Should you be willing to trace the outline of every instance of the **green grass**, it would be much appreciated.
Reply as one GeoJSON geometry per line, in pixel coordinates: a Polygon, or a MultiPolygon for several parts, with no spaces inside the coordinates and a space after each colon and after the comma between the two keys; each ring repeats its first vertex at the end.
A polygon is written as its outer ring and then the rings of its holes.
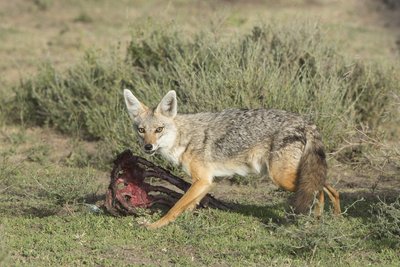
{"type": "Polygon", "coordinates": [[[197,266],[201,265],[258,266],[306,265],[325,266],[335,265],[358,266],[367,264],[392,266],[400,264],[399,213],[399,199],[389,197],[383,201],[374,196],[365,201],[360,201],[361,195],[344,194],[342,198],[343,217],[334,217],[328,209],[321,220],[306,216],[292,216],[285,212],[289,193],[268,189],[261,185],[241,185],[241,191],[226,195],[225,200],[234,203],[232,211],[205,209],[183,214],[173,224],[155,231],[149,231],[139,225],[142,220],[155,221],[166,211],[156,210],[154,214],[143,214],[139,217],[113,217],[104,213],[94,213],[88,204],[101,205],[107,185],[104,179],[108,175],[93,168],[89,162],[79,162],[79,169],[66,160],[55,164],[53,154],[58,148],[51,145],[42,153],[44,145],[36,144],[37,137],[15,131],[6,141],[2,140],[0,171],[0,248],[0,262],[1,266],[14,265],[42,266],[99,265],[105,266],[164,265],[197,266]],[[23,155],[24,159],[15,160],[17,150],[19,155],[23,155]],[[36,153],[40,155],[39,160],[31,160],[36,153]]]}
{"type": "MultiPolygon", "coordinates": [[[[320,222],[308,217],[301,217],[287,221],[282,205],[272,206],[268,204],[249,208],[245,199],[240,200],[241,206],[232,211],[203,210],[190,214],[183,214],[174,224],[156,231],[149,231],[139,226],[134,217],[116,218],[103,214],[93,214],[80,202],[94,189],[81,178],[70,179],[69,183],[81,188],[71,195],[71,187],[57,187],[69,196],[62,201],[52,193],[41,198],[25,196],[19,200],[13,190],[8,190],[1,200],[2,213],[1,224],[3,225],[2,240],[5,244],[7,257],[18,265],[42,266],[63,265],[103,265],[124,266],[132,264],[179,265],[189,266],[208,265],[250,266],[257,265],[331,265],[335,264],[356,266],[368,263],[376,265],[398,265],[400,261],[398,254],[400,247],[400,241],[377,230],[388,224],[382,224],[383,219],[400,219],[379,214],[369,217],[354,217],[347,214],[342,218],[334,218],[327,214],[320,222]],[[13,213],[20,211],[18,215],[3,210],[5,207],[13,213]],[[44,213],[45,207],[51,207],[51,211],[44,213]],[[24,209],[24,205],[29,205],[31,209],[24,209]],[[275,212],[276,216],[270,216],[271,212],[275,212]]],[[[21,183],[20,188],[25,188],[28,177],[22,174],[14,177],[14,185],[21,183]]],[[[83,170],[77,173],[73,170],[64,169],[65,176],[84,177],[87,171],[83,170]]],[[[32,196],[43,195],[42,188],[34,186],[28,190],[32,196]]],[[[147,216],[150,221],[158,218],[159,214],[147,216]]],[[[382,207],[381,212],[387,209],[382,207]]]]}
{"type": "MultiPolygon", "coordinates": [[[[235,204],[233,211],[203,210],[181,215],[175,223],[156,231],[147,231],[137,223],[144,219],[155,221],[164,211],[133,217],[115,218],[103,213],[94,213],[87,204],[101,204],[107,184],[110,161],[116,153],[128,147],[139,153],[122,98],[122,88],[129,88],[144,102],[154,106],[169,89],[177,90],[180,112],[215,111],[230,107],[275,107],[298,112],[316,121],[330,152],[337,150],[345,139],[356,136],[354,130],[369,125],[373,134],[396,121],[400,85],[394,68],[385,67],[382,63],[360,61],[344,56],[317,25],[297,21],[288,24],[278,23],[252,25],[251,29],[233,34],[205,27],[189,35],[172,24],[161,26],[150,22],[132,34],[132,39],[126,51],[116,47],[106,51],[94,49],[86,51],[84,57],[75,64],[62,71],[50,62],[44,62],[36,75],[25,77],[0,99],[0,265],[59,266],[81,265],[122,266],[138,265],[225,266],[359,266],[363,265],[400,266],[399,198],[381,192],[345,191],[342,195],[343,218],[332,217],[329,208],[321,220],[306,216],[292,216],[285,212],[288,194],[263,185],[264,181],[232,178],[233,183],[242,183],[241,188],[232,190],[227,186],[215,190],[222,198],[235,204]],[[47,132],[37,133],[30,131],[30,126],[54,129],[70,141],[62,146],[47,132]],[[17,124],[18,130],[9,132],[2,128],[17,124]],[[97,152],[87,152],[88,140],[97,152]],[[359,201],[363,196],[369,196],[366,201],[359,201]]],[[[368,173],[364,180],[389,177],[394,181],[398,178],[398,152],[387,144],[381,152],[379,164],[362,163],[380,171],[368,173]],[[380,163],[392,168],[390,176],[380,163]]],[[[86,10],[78,10],[70,19],[71,23],[94,26],[99,18],[86,10]]],[[[350,150],[363,160],[371,160],[369,147],[380,147],[377,142],[362,135],[362,152],[350,150]]],[[[41,12],[53,8],[57,1],[34,1],[41,12]]],[[[239,14],[226,22],[235,25],[247,24],[239,14]]],[[[344,183],[351,182],[354,177],[342,171],[344,183]]],[[[331,159],[332,172],[336,172],[335,161],[331,159]]],[[[352,163],[359,158],[351,156],[348,160],[352,163]]],[[[153,158],[156,163],[166,163],[153,158]]]]}

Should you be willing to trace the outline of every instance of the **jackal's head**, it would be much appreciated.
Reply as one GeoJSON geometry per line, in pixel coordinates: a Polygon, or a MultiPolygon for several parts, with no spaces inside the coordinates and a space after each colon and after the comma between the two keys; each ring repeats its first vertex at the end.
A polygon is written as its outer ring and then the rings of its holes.
{"type": "Polygon", "coordinates": [[[175,91],[169,91],[163,98],[156,108],[153,109],[149,108],[143,104],[134,96],[130,90],[124,88],[124,96],[129,115],[133,122],[133,126],[139,138],[140,143],[144,151],[149,154],[153,154],[160,149],[172,147],[176,138],[176,127],[174,121],[174,119],[177,113],[177,100],[175,91]]]}

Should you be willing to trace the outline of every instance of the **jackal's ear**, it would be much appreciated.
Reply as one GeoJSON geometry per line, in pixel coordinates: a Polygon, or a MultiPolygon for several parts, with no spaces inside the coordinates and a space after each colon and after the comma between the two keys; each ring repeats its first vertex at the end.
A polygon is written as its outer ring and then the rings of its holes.
{"type": "Polygon", "coordinates": [[[133,119],[136,117],[146,109],[146,106],[141,103],[132,93],[130,90],[126,89],[124,89],[124,97],[128,112],[131,118],[133,119]]]}
{"type": "Polygon", "coordinates": [[[166,94],[158,105],[155,111],[167,117],[169,117],[173,118],[176,116],[177,112],[177,102],[176,93],[173,89],[166,94]]]}

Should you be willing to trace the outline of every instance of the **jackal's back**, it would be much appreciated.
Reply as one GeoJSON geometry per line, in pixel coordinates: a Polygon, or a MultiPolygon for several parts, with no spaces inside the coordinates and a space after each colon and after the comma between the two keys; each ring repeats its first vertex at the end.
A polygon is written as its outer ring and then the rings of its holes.
{"type": "Polygon", "coordinates": [[[251,110],[239,109],[230,109],[217,113],[202,113],[186,115],[178,115],[175,120],[183,142],[187,139],[188,144],[192,149],[200,151],[205,151],[206,156],[216,160],[221,160],[238,156],[255,147],[261,147],[267,152],[276,151],[294,142],[306,143],[306,129],[311,123],[300,116],[296,114],[281,110],[271,109],[255,109],[251,110]]]}

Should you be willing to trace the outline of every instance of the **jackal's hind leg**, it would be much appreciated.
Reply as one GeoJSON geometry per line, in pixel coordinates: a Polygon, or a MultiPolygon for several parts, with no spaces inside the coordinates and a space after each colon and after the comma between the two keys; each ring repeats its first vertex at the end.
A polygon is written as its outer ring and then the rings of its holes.
{"type": "Polygon", "coordinates": [[[339,194],[333,187],[328,184],[325,184],[323,189],[327,194],[333,204],[334,208],[334,213],[335,215],[339,215],[341,213],[340,202],[339,194]]]}
{"type": "Polygon", "coordinates": [[[316,206],[315,204],[314,211],[315,217],[320,218],[322,214],[324,209],[324,202],[325,204],[324,197],[324,191],[322,190],[318,192],[317,201],[316,206]]]}

